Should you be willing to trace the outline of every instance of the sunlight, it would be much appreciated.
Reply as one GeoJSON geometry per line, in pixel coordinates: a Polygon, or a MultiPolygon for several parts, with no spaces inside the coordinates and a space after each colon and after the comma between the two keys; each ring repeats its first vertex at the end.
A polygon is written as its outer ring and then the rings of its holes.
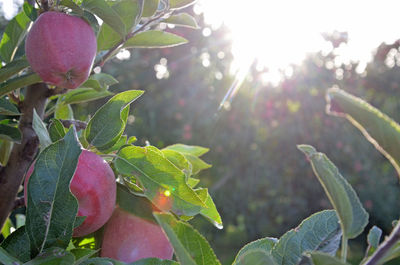
{"type": "Polygon", "coordinates": [[[393,42],[400,36],[395,27],[397,20],[400,2],[392,0],[374,1],[362,1],[358,0],[350,1],[343,0],[329,1],[312,0],[298,1],[291,0],[271,1],[249,0],[245,2],[236,0],[201,0],[194,8],[196,13],[204,12],[206,23],[215,29],[224,24],[230,28],[233,42],[232,52],[235,58],[232,68],[232,73],[247,67],[256,59],[269,73],[263,76],[264,82],[276,83],[280,81],[281,71],[291,64],[299,64],[305,57],[307,53],[319,51],[328,51],[332,48],[321,36],[322,32],[345,31],[349,33],[349,44],[339,49],[341,58],[344,63],[356,60],[361,61],[361,66],[365,67],[366,62],[371,58],[372,52],[382,41],[393,42]]]}

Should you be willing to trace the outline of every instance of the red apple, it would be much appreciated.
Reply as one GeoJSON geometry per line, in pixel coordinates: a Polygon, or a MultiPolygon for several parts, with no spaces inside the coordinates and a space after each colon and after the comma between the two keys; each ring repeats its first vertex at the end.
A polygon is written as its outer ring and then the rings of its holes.
{"type": "MultiPolygon", "coordinates": [[[[82,224],[74,229],[73,236],[78,237],[89,234],[97,230],[105,224],[111,216],[115,207],[116,195],[116,184],[114,174],[107,162],[103,160],[100,156],[92,152],[85,150],[83,150],[79,158],[76,170],[71,182],[70,187],[72,194],[77,198],[79,207],[78,212],[78,216],[86,216],[86,218],[82,224]]],[[[28,171],[24,185],[25,204],[27,204],[27,184],[35,166],[33,164],[28,171]]]]}
{"type": "Polygon", "coordinates": [[[173,253],[173,249],[161,227],[156,224],[129,213],[118,207],[117,206],[112,216],[105,226],[102,244],[101,256],[111,258],[125,262],[133,262],[145,258],[155,257],[162,259],[172,259],[173,253]]]}
{"type": "Polygon", "coordinates": [[[27,58],[33,70],[41,77],[43,81],[63,88],[73,89],[79,86],[88,79],[93,62],[96,54],[97,46],[96,37],[90,25],[81,18],[58,12],[49,11],[40,15],[33,25],[27,36],[26,40],[25,49],[27,58]]]}

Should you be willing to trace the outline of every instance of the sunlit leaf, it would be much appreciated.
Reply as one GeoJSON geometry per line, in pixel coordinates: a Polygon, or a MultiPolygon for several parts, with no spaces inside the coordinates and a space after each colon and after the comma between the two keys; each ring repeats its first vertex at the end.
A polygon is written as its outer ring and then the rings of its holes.
{"type": "Polygon", "coordinates": [[[195,0],[169,0],[170,8],[173,9],[178,9],[186,7],[195,3],[197,1],[195,0]]]}
{"type": "Polygon", "coordinates": [[[26,16],[25,12],[22,11],[11,20],[7,25],[4,31],[3,36],[0,43],[0,55],[3,61],[7,63],[13,60],[19,46],[22,42],[27,32],[27,30],[31,22],[31,20],[26,16]]]}
{"type": "Polygon", "coordinates": [[[222,220],[218,211],[208,191],[208,189],[204,188],[200,188],[202,189],[197,189],[196,191],[199,195],[199,191],[205,193],[205,203],[207,206],[207,208],[202,208],[200,212],[200,214],[210,221],[213,225],[219,229],[223,228],[222,220]]]}
{"type": "Polygon", "coordinates": [[[114,94],[108,91],[97,91],[91,88],[78,88],[68,92],[64,95],[63,95],[61,100],[66,104],[73,104],[87,102],[95,100],[106,97],[114,94]]]}
{"type": "Polygon", "coordinates": [[[381,239],[382,231],[379,227],[375,226],[373,226],[370,230],[368,234],[367,240],[369,245],[374,248],[376,249],[379,245],[380,239],[381,239]]]}
{"type": "Polygon", "coordinates": [[[382,153],[392,164],[395,168],[400,178],[400,125],[377,109],[361,99],[349,94],[342,90],[336,88],[328,89],[327,97],[328,101],[328,113],[331,114],[347,118],[351,123],[361,131],[368,141],[372,143],[376,149],[382,153]]]}
{"type": "Polygon", "coordinates": [[[363,207],[356,193],[347,181],[339,172],[337,168],[328,158],[325,154],[317,152],[312,146],[306,145],[299,145],[298,148],[310,159],[314,172],[324,189],[330,201],[338,214],[342,228],[344,236],[349,239],[354,238],[360,234],[368,223],[368,214],[363,207]]]}
{"type": "Polygon", "coordinates": [[[192,215],[197,214],[200,210],[199,206],[207,208],[205,204],[198,196],[186,183],[184,173],[166,159],[162,153],[151,146],[146,147],[128,146],[122,148],[118,153],[118,157],[115,162],[115,166],[120,173],[127,175],[134,175],[142,185],[144,189],[144,193],[148,199],[160,209],[164,211],[172,210],[179,215],[192,215]]]}
{"type": "Polygon", "coordinates": [[[83,16],[84,10],[72,0],[60,0],[58,4],[69,8],[75,13],[81,16],[83,16]]]}
{"type": "Polygon", "coordinates": [[[28,3],[29,2],[24,2],[23,7],[23,11],[24,11],[26,16],[32,21],[34,21],[36,20],[38,16],[37,9],[33,6],[28,3]]]}
{"type": "Polygon", "coordinates": [[[59,101],[56,106],[55,108],[54,117],[57,119],[73,120],[74,119],[72,107],[68,104],[66,104],[63,102],[59,101]]]}
{"type": "Polygon", "coordinates": [[[297,265],[301,260],[304,252],[317,250],[332,241],[336,242],[337,247],[339,247],[341,231],[336,212],[332,210],[326,210],[312,215],[306,219],[296,228],[289,231],[282,236],[272,249],[272,254],[278,265],[297,265]]]}
{"type": "Polygon", "coordinates": [[[100,92],[103,91],[107,90],[110,86],[118,83],[118,81],[112,76],[108,74],[102,73],[97,73],[99,74],[94,74],[89,77],[90,78],[79,87],[84,88],[92,88],[100,92]]]}
{"type": "Polygon", "coordinates": [[[97,149],[102,150],[107,149],[114,145],[119,139],[124,131],[129,111],[129,105],[144,93],[143,91],[135,90],[130,90],[118,94],[114,96],[96,112],[89,122],[85,130],[85,137],[88,143],[96,147],[97,149]]]}
{"type": "Polygon", "coordinates": [[[173,47],[179,45],[184,44],[188,42],[184,37],[179,36],[172,33],[155,30],[149,30],[147,31],[141,32],[135,35],[126,42],[123,46],[123,48],[158,48],[173,47]]]}
{"type": "Polygon", "coordinates": [[[162,151],[165,157],[178,168],[184,172],[187,178],[192,174],[192,166],[189,162],[185,157],[185,156],[178,152],[173,150],[163,149],[162,151]]]}
{"type": "Polygon", "coordinates": [[[91,12],[96,15],[101,19],[114,30],[122,37],[124,37],[126,32],[126,28],[121,18],[118,14],[119,13],[115,12],[113,8],[111,8],[105,0],[83,0],[81,7],[91,12]]]}
{"type": "Polygon", "coordinates": [[[244,246],[238,253],[232,265],[262,264],[268,264],[273,265],[277,264],[271,255],[271,251],[274,245],[276,244],[277,240],[276,238],[271,238],[267,237],[267,238],[260,239],[252,242],[244,246]]]}
{"type": "Polygon", "coordinates": [[[78,204],[76,199],[72,194],[69,188],[69,185],[76,168],[81,151],[81,147],[76,137],[76,133],[74,129],[70,129],[63,139],[51,144],[40,153],[35,163],[35,167],[28,183],[26,232],[27,231],[31,245],[31,251],[36,254],[50,247],[59,247],[66,248],[72,236],[73,226],[78,209],[78,204]]]}
{"type": "Polygon", "coordinates": [[[203,236],[189,224],[175,219],[171,214],[161,213],[153,213],[156,219],[167,235],[174,249],[174,252],[179,262],[186,265],[218,265],[220,263],[209,244],[203,236]]]}
{"type": "Polygon", "coordinates": [[[175,145],[171,145],[164,148],[164,150],[172,150],[185,154],[189,154],[194,156],[199,157],[208,152],[209,150],[209,148],[202,147],[200,146],[196,146],[181,144],[173,144],[175,145]]]}
{"type": "Polygon", "coordinates": [[[178,26],[186,27],[196,29],[200,28],[199,27],[194,17],[186,13],[182,13],[175,15],[174,15],[162,21],[169,24],[172,24],[178,26]]]}
{"type": "Polygon", "coordinates": [[[3,226],[1,230],[1,233],[0,234],[5,238],[6,238],[10,235],[11,231],[10,231],[13,226],[12,222],[11,222],[10,218],[7,218],[7,219],[3,226]]]}
{"type": "Polygon", "coordinates": [[[26,74],[21,76],[10,79],[0,84],[0,97],[19,88],[20,88],[37,83],[41,82],[42,81],[40,77],[35,73],[29,73],[31,74],[26,74]]]}
{"type": "Polygon", "coordinates": [[[76,248],[78,249],[73,249],[69,251],[74,255],[76,261],[75,261],[74,265],[79,265],[81,264],[99,251],[100,250],[86,249],[80,249],[76,248]]]}

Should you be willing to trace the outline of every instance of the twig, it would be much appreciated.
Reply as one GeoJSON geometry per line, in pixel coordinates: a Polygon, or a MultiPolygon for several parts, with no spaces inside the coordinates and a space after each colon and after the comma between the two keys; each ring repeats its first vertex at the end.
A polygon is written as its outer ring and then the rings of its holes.
{"type": "Polygon", "coordinates": [[[400,240],[400,221],[399,221],[390,235],[386,239],[378,248],[374,253],[363,265],[371,265],[382,264],[383,260],[382,260],[390,249],[400,240]]]}
{"type": "Polygon", "coordinates": [[[93,67],[93,69],[98,66],[102,67],[107,60],[113,55],[115,51],[119,48],[128,40],[138,33],[143,31],[153,23],[166,15],[170,15],[174,12],[173,11],[169,12],[170,13],[164,11],[159,14],[153,18],[149,20],[140,26],[140,27],[133,31],[127,34],[124,39],[114,46],[104,55],[101,58],[93,67]]]}
{"type": "Polygon", "coordinates": [[[21,105],[21,112],[22,114],[19,123],[19,129],[22,135],[22,139],[20,144],[14,144],[7,165],[0,170],[0,229],[8,217],[14,206],[14,202],[26,171],[31,163],[38,150],[39,141],[32,127],[33,112],[34,108],[42,119],[47,99],[48,88],[46,84],[42,83],[38,83],[27,87],[27,90],[25,98],[21,105]]]}
{"type": "Polygon", "coordinates": [[[82,121],[76,120],[60,120],[64,127],[68,128],[72,125],[75,125],[76,130],[78,131],[86,128],[87,127],[87,123],[82,121]]]}

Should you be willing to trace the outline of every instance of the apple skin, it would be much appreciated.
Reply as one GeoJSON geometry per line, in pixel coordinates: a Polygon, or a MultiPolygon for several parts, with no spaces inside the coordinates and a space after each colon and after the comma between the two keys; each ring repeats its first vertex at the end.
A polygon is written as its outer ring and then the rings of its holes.
{"type": "Polygon", "coordinates": [[[44,82],[64,88],[71,89],[77,88],[88,79],[93,64],[97,49],[96,37],[92,28],[87,22],[80,18],[68,15],[60,12],[48,11],[40,15],[33,25],[26,38],[25,49],[27,59],[34,71],[41,77],[44,82]]]}
{"type": "MultiPolygon", "coordinates": [[[[84,236],[97,230],[105,224],[111,216],[115,207],[116,197],[116,185],[114,173],[106,161],[105,161],[98,155],[92,152],[85,150],[83,150],[79,158],[77,167],[69,188],[78,201],[78,216],[86,216],[86,218],[82,224],[74,229],[73,236],[78,237],[84,236]]],[[[34,169],[34,163],[27,172],[24,188],[25,203],[27,206],[27,183],[34,169]]]]}
{"type": "Polygon", "coordinates": [[[117,206],[112,216],[105,226],[102,244],[101,257],[107,257],[126,262],[133,262],[145,258],[153,257],[163,259],[172,259],[173,253],[173,249],[162,229],[158,225],[127,212],[117,206]]]}

